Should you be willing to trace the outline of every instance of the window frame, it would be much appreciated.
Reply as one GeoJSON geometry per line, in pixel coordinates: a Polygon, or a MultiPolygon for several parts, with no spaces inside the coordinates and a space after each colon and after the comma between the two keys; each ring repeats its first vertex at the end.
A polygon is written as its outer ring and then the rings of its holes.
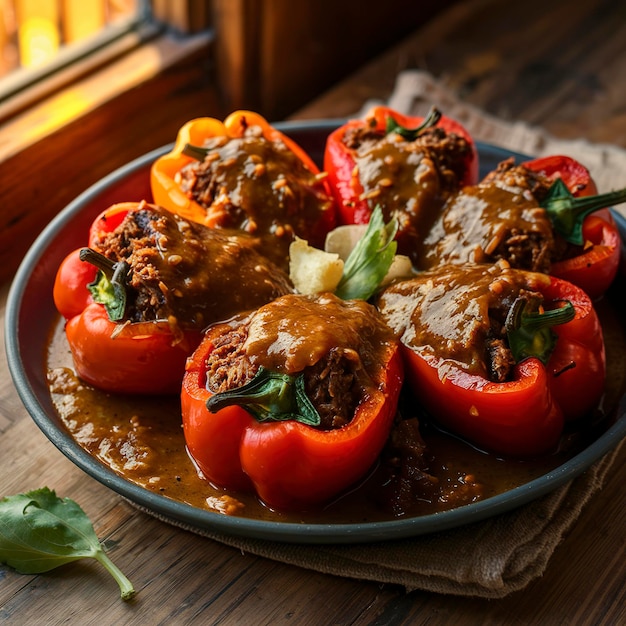
{"type": "Polygon", "coordinates": [[[160,19],[156,24],[124,33],[114,41],[66,66],[0,102],[0,282],[9,281],[31,243],[50,220],[77,196],[104,176],[141,155],[173,141],[180,126],[191,117],[205,115],[220,117],[224,115],[213,73],[214,33],[194,22],[194,34],[181,36],[181,4],[191,8],[193,1],[182,3],[166,0],[160,8],[176,5],[177,22],[173,26],[160,19]],[[64,113],[64,107],[69,103],[77,106],[64,113]],[[149,106],[150,116],[144,113],[149,106]]]}
{"type": "Polygon", "coordinates": [[[164,22],[158,23],[153,19],[149,0],[138,0],[139,4],[136,15],[105,26],[101,31],[81,41],[62,46],[51,60],[42,67],[32,68],[17,68],[0,78],[0,103],[5,101],[19,93],[49,78],[73,64],[79,63],[95,53],[105,50],[130,33],[135,33],[146,39],[158,29],[164,27],[164,22]]]}

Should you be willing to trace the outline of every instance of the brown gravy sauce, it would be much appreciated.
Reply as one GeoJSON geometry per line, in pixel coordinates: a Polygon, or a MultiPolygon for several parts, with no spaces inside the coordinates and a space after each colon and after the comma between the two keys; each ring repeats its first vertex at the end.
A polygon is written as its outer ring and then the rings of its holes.
{"type": "MultiPolygon", "coordinates": [[[[137,397],[108,394],[89,387],[76,378],[64,334],[62,321],[58,321],[52,329],[47,354],[47,367],[51,396],[61,420],[77,443],[97,459],[127,480],[157,494],[203,509],[223,512],[231,497],[237,500],[236,514],[243,517],[276,522],[341,523],[372,522],[393,519],[393,514],[380,510],[375,503],[375,492],[379,485],[376,469],[350,492],[320,510],[304,513],[279,513],[266,508],[252,495],[226,492],[216,489],[200,478],[185,448],[178,397],[137,397]]],[[[462,489],[468,475],[481,485],[481,499],[503,493],[528,482],[559,466],[586,447],[601,434],[617,413],[617,405],[626,391],[626,338],[622,318],[605,300],[597,306],[604,328],[609,376],[602,407],[585,428],[565,433],[559,453],[539,459],[526,461],[505,460],[482,452],[424,423],[422,435],[434,459],[431,470],[451,494],[462,489]]],[[[411,515],[431,514],[458,506],[456,498],[440,498],[432,502],[426,498],[416,503],[411,515]]],[[[408,402],[409,410],[415,410],[412,403],[408,402]]]]}
{"type": "Polygon", "coordinates": [[[395,338],[375,309],[369,304],[361,300],[343,301],[330,293],[316,298],[307,298],[294,294],[287,294],[260,308],[253,316],[245,345],[247,353],[266,369],[294,374],[314,365],[330,352],[333,347],[346,351],[357,345],[362,353],[361,359],[375,368],[381,357],[381,347],[384,342],[391,343],[395,338]]]}

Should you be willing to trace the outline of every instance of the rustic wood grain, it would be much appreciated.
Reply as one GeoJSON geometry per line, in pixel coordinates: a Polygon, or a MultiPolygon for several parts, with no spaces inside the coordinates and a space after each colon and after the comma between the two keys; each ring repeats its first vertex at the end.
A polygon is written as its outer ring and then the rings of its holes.
{"type": "Polygon", "coordinates": [[[575,4],[559,0],[549,3],[533,0],[522,3],[511,3],[501,0],[475,0],[457,4],[405,40],[299,111],[296,117],[315,118],[323,111],[332,111],[332,116],[343,117],[356,113],[367,99],[383,96],[391,91],[396,74],[403,69],[414,68],[424,69],[443,80],[467,101],[505,120],[521,120],[540,125],[557,136],[582,137],[595,142],[606,142],[626,146],[626,4],[613,0],[584,0],[575,4]]]}
{"type": "MultiPolygon", "coordinates": [[[[28,417],[11,383],[2,352],[0,386],[0,496],[46,485],[76,500],[85,508],[114,560],[133,581],[139,593],[134,602],[121,603],[116,584],[97,563],[80,562],[42,576],[23,576],[0,566],[0,621],[12,624],[234,624],[443,625],[560,624],[594,626],[626,623],[626,491],[626,448],[620,454],[605,489],[593,501],[553,557],[544,576],[522,591],[497,601],[444,597],[422,592],[405,593],[399,588],[318,574],[249,555],[163,523],[139,511],[105,487],[93,481],[55,449],[28,417]]],[[[565,138],[579,136],[626,146],[626,50],[623,45],[626,25],[623,2],[572,2],[557,0],[549,4],[531,0],[521,4],[484,0],[459,3],[375,61],[299,112],[299,118],[341,117],[359,109],[367,98],[388,96],[396,72],[406,67],[421,67],[443,77],[469,101],[501,117],[534,122],[565,138]]],[[[17,234],[29,230],[26,216],[10,237],[0,228],[1,264],[6,264],[17,234]]],[[[117,133],[129,133],[141,151],[149,144],[120,118],[117,133]]],[[[158,86],[142,94],[135,110],[136,117],[150,104],[144,98],[159,96],[158,86]]],[[[42,157],[53,171],[60,152],[49,145],[42,157]]],[[[83,180],[101,175],[91,162],[83,180]]],[[[152,130],[166,121],[144,115],[152,130]]],[[[75,144],[66,144],[65,154],[81,155],[75,144]]],[[[28,172],[27,162],[17,169],[21,176],[28,172]]],[[[111,165],[116,156],[104,154],[103,158],[111,165]]],[[[80,144],[80,128],[73,139],[80,144]]],[[[191,97],[190,106],[197,106],[198,100],[191,97]]],[[[110,128],[111,118],[102,127],[110,128]]]]}
{"type": "Polygon", "coordinates": [[[232,109],[251,108],[271,119],[281,119],[361,65],[366,59],[370,59],[456,1],[452,0],[388,0],[383,11],[376,0],[362,0],[358,4],[333,0],[300,1],[284,0],[213,0],[213,23],[219,35],[217,39],[217,71],[227,106],[232,109]]]}

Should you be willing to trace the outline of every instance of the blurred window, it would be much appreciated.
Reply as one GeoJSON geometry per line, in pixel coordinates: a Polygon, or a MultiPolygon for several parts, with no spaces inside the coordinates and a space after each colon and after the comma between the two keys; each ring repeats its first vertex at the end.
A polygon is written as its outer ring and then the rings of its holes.
{"type": "Polygon", "coordinates": [[[150,0],[0,0],[0,89],[5,97],[90,53],[151,20],[150,0]]]}

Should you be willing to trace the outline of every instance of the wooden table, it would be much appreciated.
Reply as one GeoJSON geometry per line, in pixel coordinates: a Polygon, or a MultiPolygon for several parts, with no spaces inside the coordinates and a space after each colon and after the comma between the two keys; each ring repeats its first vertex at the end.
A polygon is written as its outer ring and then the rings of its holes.
{"type": "MultiPolygon", "coordinates": [[[[544,576],[522,591],[496,601],[439,596],[417,591],[408,594],[399,588],[319,574],[256,557],[175,528],[143,514],[78,469],[51,445],[29,418],[16,395],[3,360],[0,381],[0,480],[3,494],[17,493],[46,484],[78,501],[93,520],[98,536],[105,540],[114,561],[130,577],[139,593],[132,603],[121,603],[115,583],[97,563],[80,562],[41,576],[21,576],[7,568],[0,569],[0,620],[13,624],[152,624],[156,623],[249,624],[611,624],[626,623],[626,448],[618,459],[605,489],[596,497],[554,555],[544,576]]],[[[626,13],[622,2],[556,0],[548,4],[534,0],[518,3],[482,0],[460,3],[298,113],[297,118],[341,117],[355,112],[368,97],[385,97],[390,94],[396,73],[406,67],[419,67],[443,77],[470,102],[506,119],[520,119],[542,125],[558,136],[607,141],[626,147],[626,13]]]]}

